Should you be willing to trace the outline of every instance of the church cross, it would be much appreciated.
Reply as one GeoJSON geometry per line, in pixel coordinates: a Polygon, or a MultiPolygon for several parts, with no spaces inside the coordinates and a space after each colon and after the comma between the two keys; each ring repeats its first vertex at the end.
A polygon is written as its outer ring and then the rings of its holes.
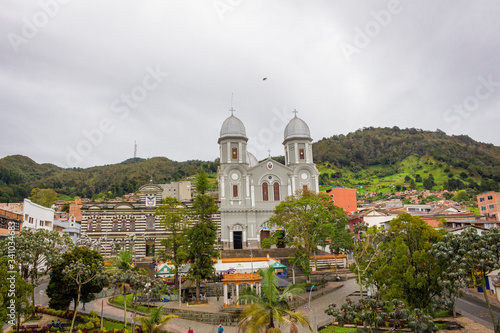
{"type": "Polygon", "coordinates": [[[231,106],[230,113],[231,111],[231,116],[233,116],[233,112],[235,111],[231,106]]]}
{"type": "Polygon", "coordinates": [[[297,116],[298,111],[296,109],[295,108],[294,111],[292,111],[295,115],[296,118],[297,116]]]}
{"type": "Polygon", "coordinates": [[[268,156],[271,157],[271,149],[268,149],[268,156]]]}

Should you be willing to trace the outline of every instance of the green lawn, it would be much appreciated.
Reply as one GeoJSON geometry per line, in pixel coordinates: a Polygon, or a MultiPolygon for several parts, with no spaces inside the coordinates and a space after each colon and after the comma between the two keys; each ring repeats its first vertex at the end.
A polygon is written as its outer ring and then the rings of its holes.
{"type": "Polygon", "coordinates": [[[124,327],[123,323],[118,323],[110,321],[106,319],[104,319],[104,327],[106,330],[107,331],[111,331],[114,329],[122,330],[124,327]]]}
{"type": "MultiPolygon", "coordinates": [[[[123,296],[118,296],[116,297],[110,298],[110,303],[121,306],[124,306],[123,300],[123,296]]],[[[127,302],[127,310],[133,311],[133,309],[131,306],[132,299],[133,295],[131,294],[127,295],[126,294],[127,302]]],[[[137,307],[137,311],[145,313],[148,313],[150,309],[149,307],[143,306],[141,305],[137,307]]]]}
{"type": "Polygon", "coordinates": [[[321,330],[320,329],[320,333],[346,332],[348,333],[353,332],[351,333],[356,333],[358,329],[354,328],[340,327],[336,326],[334,327],[330,326],[326,328],[321,330]]]}

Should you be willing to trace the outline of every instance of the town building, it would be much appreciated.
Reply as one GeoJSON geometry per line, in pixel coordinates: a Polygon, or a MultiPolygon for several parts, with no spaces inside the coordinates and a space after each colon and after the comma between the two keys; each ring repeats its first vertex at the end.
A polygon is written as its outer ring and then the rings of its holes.
{"type": "MultiPolygon", "coordinates": [[[[132,251],[134,261],[146,260],[151,261],[155,254],[162,248],[161,240],[169,236],[165,229],[161,225],[159,217],[154,215],[156,209],[161,203],[162,198],[165,197],[164,188],[161,184],[150,183],[142,186],[139,190],[140,195],[138,201],[85,202],[81,208],[82,216],[81,234],[87,236],[93,241],[100,242],[99,252],[106,258],[116,255],[119,251],[127,249],[132,251]]],[[[219,227],[220,219],[218,214],[213,214],[213,220],[219,227]]],[[[191,201],[182,202],[188,209],[192,205],[191,201]]]]}
{"type": "Polygon", "coordinates": [[[223,249],[242,249],[252,247],[260,247],[260,240],[269,236],[268,220],[273,214],[274,208],[284,199],[300,190],[308,190],[318,193],[319,189],[319,173],[313,161],[312,140],[308,125],[295,115],[285,128],[283,145],[284,149],[285,164],[280,163],[270,157],[259,163],[256,157],[246,150],[248,140],[243,122],[235,116],[231,109],[231,116],[224,121],[221,128],[218,142],[220,150],[220,166],[218,172],[218,176],[221,222],[221,240],[223,249]]]}
{"type": "Polygon", "coordinates": [[[356,213],[358,209],[357,204],[357,193],[356,189],[343,188],[339,187],[335,187],[327,190],[324,193],[328,194],[331,198],[333,204],[336,206],[341,208],[349,215],[356,213]]]}
{"type": "Polygon", "coordinates": [[[192,185],[190,181],[182,181],[178,182],[172,182],[168,184],[162,184],[158,185],[163,189],[162,195],[162,199],[165,199],[167,197],[172,197],[182,202],[191,200],[192,194],[192,185]]]}
{"type": "Polygon", "coordinates": [[[492,217],[498,221],[500,221],[500,192],[490,191],[477,195],[477,201],[479,209],[480,214],[486,214],[492,217]]]}
{"type": "Polygon", "coordinates": [[[44,229],[49,231],[53,230],[54,214],[54,209],[45,207],[32,202],[28,199],[24,199],[23,206],[23,214],[24,218],[23,223],[23,228],[40,229],[44,229]]]}
{"type": "Polygon", "coordinates": [[[17,234],[18,234],[22,227],[23,215],[18,213],[12,212],[4,209],[0,209],[0,239],[4,238],[8,236],[12,230],[17,234]]]}

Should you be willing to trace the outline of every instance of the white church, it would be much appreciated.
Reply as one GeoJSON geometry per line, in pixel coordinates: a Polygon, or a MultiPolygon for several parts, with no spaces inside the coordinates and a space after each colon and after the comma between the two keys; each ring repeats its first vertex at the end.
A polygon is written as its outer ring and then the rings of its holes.
{"type": "Polygon", "coordinates": [[[267,222],[272,215],[275,207],[283,200],[297,191],[306,189],[317,193],[319,189],[319,173],[313,161],[312,144],[309,127],[302,119],[298,118],[295,111],[295,117],[291,119],[284,131],[284,145],[285,166],[270,157],[266,160],[259,163],[255,156],[247,151],[247,139],[245,127],[241,120],[232,114],[223,122],[218,141],[220,149],[220,164],[218,175],[221,222],[221,241],[224,249],[235,249],[260,248],[261,239],[268,237],[270,231],[267,226],[267,222]]]}

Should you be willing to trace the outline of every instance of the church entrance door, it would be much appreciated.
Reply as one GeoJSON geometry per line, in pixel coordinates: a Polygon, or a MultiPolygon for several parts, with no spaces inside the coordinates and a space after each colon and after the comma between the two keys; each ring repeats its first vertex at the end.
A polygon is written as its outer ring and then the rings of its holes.
{"type": "Polygon", "coordinates": [[[242,249],[242,231],[233,231],[233,239],[234,249],[242,249]]]}

